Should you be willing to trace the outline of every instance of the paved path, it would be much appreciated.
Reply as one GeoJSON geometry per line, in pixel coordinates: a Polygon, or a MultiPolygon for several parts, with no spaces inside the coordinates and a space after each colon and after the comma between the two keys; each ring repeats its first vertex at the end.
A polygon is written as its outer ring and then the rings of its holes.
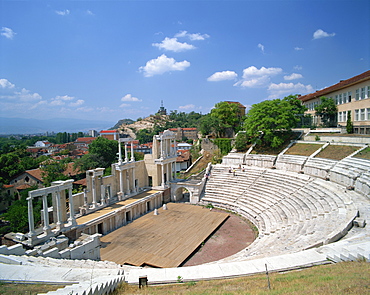
{"type": "Polygon", "coordinates": [[[266,263],[269,271],[277,271],[290,270],[317,265],[329,263],[325,255],[319,253],[313,249],[302,251],[302,252],[247,261],[225,263],[221,264],[203,265],[175,268],[153,269],[147,268],[135,269],[131,269],[126,279],[130,284],[138,284],[139,277],[143,276],[147,276],[149,284],[157,284],[162,283],[177,282],[179,276],[183,277],[183,281],[192,281],[227,278],[262,273],[266,271],[266,263]]]}

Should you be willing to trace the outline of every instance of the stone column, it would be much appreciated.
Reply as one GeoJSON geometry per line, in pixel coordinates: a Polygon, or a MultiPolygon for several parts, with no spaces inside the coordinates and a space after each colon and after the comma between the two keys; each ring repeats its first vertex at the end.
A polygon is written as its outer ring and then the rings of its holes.
{"type": "Polygon", "coordinates": [[[70,215],[68,220],[71,224],[73,226],[77,225],[77,224],[74,214],[74,203],[72,193],[72,189],[70,188],[68,189],[69,199],[69,205],[70,215]]]}
{"type": "Polygon", "coordinates": [[[61,230],[63,227],[62,219],[61,208],[60,193],[58,190],[56,193],[57,212],[57,219],[56,226],[57,230],[61,230]]]}
{"type": "Polygon", "coordinates": [[[119,148],[118,157],[119,155],[118,160],[118,164],[121,165],[122,163],[122,156],[121,147],[121,143],[119,140],[119,147],[118,145],[119,148]]]}
{"type": "Polygon", "coordinates": [[[161,136],[160,143],[160,156],[163,160],[164,156],[163,145],[163,140],[161,136]]]}
{"type": "Polygon", "coordinates": [[[28,204],[28,216],[29,230],[28,237],[32,238],[31,239],[36,236],[36,233],[34,227],[34,220],[33,209],[32,198],[30,197],[27,198],[28,204]]]}
{"type": "Polygon", "coordinates": [[[171,179],[171,175],[170,171],[169,167],[170,169],[170,164],[166,164],[166,169],[167,179],[167,183],[169,183],[171,179]]]}
{"type": "Polygon", "coordinates": [[[106,204],[105,193],[105,187],[102,183],[100,187],[101,201],[100,200],[101,204],[106,204]]]}
{"type": "Polygon", "coordinates": [[[124,162],[128,162],[128,155],[127,146],[127,142],[125,142],[125,158],[124,162]]]}
{"type": "Polygon", "coordinates": [[[133,140],[131,143],[131,161],[135,161],[134,153],[133,140]]]}
{"type": "Polygon", "coordinates": [[[137,191],[135,179],[135,168],[132,168],[132,173],[133,185],[133,189],[136,194],[137,191]]]}
{"type": "Polygon", "coordinates": [[[92,180],[92,198],[93,196],[92,207],[93,209],[97,207],[96,192],[96,188],[95,186],[96,182],[95,175],[93,175],[92,180]]]}
{"type": "Polygon", "coordinates": [[[121,198],[123,198],[124,191],[123,182],[123,170],[120,170],[120,177],[119,175],[120,179],[119,177],[120,183],[120,190],[121,198]]]}
{"type": "Polygon", "coordinates": [[[126,170],[126,175],[127,185],[126,192],[128,196],[130,193],[130,186],[129,175],[128,170],[126,170]]]}
{"type": "Polygon", "coordinates": [[[164,187],[165,186],[164,179],[164,169],[163,165],[165,164],[161,163],[161,171],[162,173],[161,172],[162,176],[161,186],[164,187]]]}
{"type": "Polygon", "coordinates": [[[43,228],[45,235],[49,235],[51,231],[51,229],[49,223],[48,207],[47,200],[47,195],[44,195],[42,196],[43,200],[43,212],[44,226],[43,228]]]}

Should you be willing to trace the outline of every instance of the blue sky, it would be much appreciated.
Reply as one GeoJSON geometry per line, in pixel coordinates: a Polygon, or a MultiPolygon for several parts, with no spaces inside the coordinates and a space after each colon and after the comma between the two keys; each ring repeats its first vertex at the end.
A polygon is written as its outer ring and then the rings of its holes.
{"type": "Polygon", "coordinates": [[[215,103],[225,100],[238,101],[247,106],[272,98],[282,98],[290,94],[303,94],[312,92],[369,70],[370,46],[370,2],[361,0],[341,1],[141,1],[0,1],[0,116],[45,119],[54,118],[74,118],[115,122],[120,119],[144,117],[157,111],[163,99],[166,110],[192,111],[208,113],[215,103]]]}

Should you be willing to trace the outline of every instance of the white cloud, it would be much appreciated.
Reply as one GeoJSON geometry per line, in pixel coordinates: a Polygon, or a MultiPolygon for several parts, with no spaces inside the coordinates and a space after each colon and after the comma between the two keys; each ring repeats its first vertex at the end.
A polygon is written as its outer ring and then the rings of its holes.
{"type": "Polygon", "coordinates": [[[6,79],[0,79],[0,87],[2,88],[6,88],[11,89],[15,87],[15,85],[10,82],[6,79]]]}
{"type": "Polygon", "coordinates": [[[201,41],[206,40],[204,39],[211,37],[207,34],[203,34],[197,33],[193,34],[189,33],[186,31],[181,31],[174,36],[180,38],[182,37],[186,37],[193,41],[201,41]]]}
{"type": "Polygon", "coordinates": [[[184,106],[179,106],[179,109],[184,110],[190,110],[195,108],[195,105],[193,104],[188,104],[184,106]]]}
{"type": "Polygon", "coordinates": [[[233,71],[223,71],[221,72],[217,72],[212,75],[211,76],[207,78],[207,81],[217,82],[218,81],[228,80],[232,80],[236,79],[238,75],[233,71]]]}
{"type": "Polygon", "coordinates": [[[47,101],[46,100],[42,100],[38,102],[30,107],[30,109],[34,109],[40,106],[41,105],[47,105],[47,101]]]}
{"type": "Polygon", "coordinates": [[[69,95],[65,95],[63,96],[57,96],[54,98],[52,98],[52,100],[56,100],[69,101],[74,100],[74,97],[68,96],[69,95]]]}
{"type": "Polygon", "coordinates": [[[293,69],[296,70],[301,70],[304,68],[302,66],[298,65],[296,65],[296,67],[295,65],[293,69]]]}
{"type": "Polygon", "coordinates": [[[158,49],[163,49],[169,51],[179,52],[189,50],[195,49],[196,47],[192,45],[185,42],[185,43],[178,42],[177,39],[178,38],[170,38],[166,37],[161,43],[154,43],[151,45],[160,48],[158,49]]]}
{"type": "Polygon", "coordinates": [[[71,96],[65,95],[63,96],[56,96],[56,97],[51,99],[50,105],[53,106],[59,106],[67,104],[65,103],[70,101],[69,106],[79,106],[84,103],[84,100],[78,100],[75,102],[71,102],[76,98],[71,96]]]}
{"type": "Polygon", "coordinates": [[[95,16],[95,15],[91,10],[87,10],[86,12],[88,15],[95,16]]]}
{"type": "Polygon", "coordinates": [[[280,84],[271,83],[269,87],[268,86],[268,90],[270,93],[269,99],[274,98],[281,98],[282,95],[291,94],[304,94],[309,93],[314,91],[313,87],[310,85],[304,85],[300,83],[295,84],[293,83],[278,83],[280,84]]]}
{"type": "Polygon", "coordinates": [[[263,52],[261,53],[265,53],[264,48],[265,50],[264,44],[263,46],[260,42],[257,47],[263,52]]]}
{"type": "Polygon", "coordinates": [[[322,30],[323,29],[319,29],[315,31],[313,35],[313,39],[318,39],[322,38],[331,37],[335,36],[335,33],[328,33],[322,30]]]}
{"type": "Polygon", "coordinates": [[[302,78],[304,77],[300,74],[296,73],[292,73],[291,75],[284,76],[284,80],[293,80],[302,78]]]}
{"type": "Polygon", "coordinates": [[[254,65],[243,70],[243,78],[247,79],[248,77],[255,76],[270,76],[279,74],[283,71],[282,70],[281,68],[274,68],[272,67],[268,68],[262,67],[259,69],[257,69],[254,65]]]}
{"type": "Polygon", "coordinates": [[[303,48],[299,47],[295,47],[294,50],[299,51],[303,50],[303,48]]]}
{"type": "Polygon", "coordinates": [[[70,13],[71,12],[67,9],[65,10],[59,10],[61,11],[56,10],[55,13],[61,16],[69,15],[70,13]]]}
{"type": "Polygon", "coordinates": [[[121,108],[130,107],[131,105],[130,104],[122,103],[119,107],[121,108]]]}
{"type": "Polygon", "coordinates": [[[136,98],[138,97],[134,97],[130,94],[128,94],[124,96],[121,99],[121,101],[130,102],[140,102],[143,100],[136,98]]]}
{"type": "Polygon", "coordinates": [[[2,27],[1,32],[1,36],[3,36],[9,39],[13,39],[16,33],[11,29],[6,27],[2,27]]]}
{"type": "Polygon", "coordinates": [[[155,59],[153,59],[147,62],[145,66],[140,67],[139,70],[143,72],[145,77],[150,77],[156,75],[162,74],[166,72],[177,71],[183,71],[188,67],[190,66],[190,62],[189,62],[185,60],[180,62],[176,62],[176,60],[172,58],[168,58],[165,54],[162,54],[162,55],[155,59]]]}
{"type": "Polygon", "coordinates": [[[22,101],[29,101],[40,100],[43,98],[37,93],[32,93],[28,90],[24,88],[22,88],[20,92],[15,92],[16,99],[17,98],[22,101]]]}
{"type": "Polygon", "coordinates": [[[68,105],[72,107],[77,107],[83,105],[85,101],[81,99],[77,100],[76,102],[72,102],[68,105]]]}
{"type": "Polygon", "coordinates": [[[268,68],[262,67],[258,70],[255,66],[251,66],[243,70],[243,75],[242,80],[241,80],[234,84],[234,86],[248,87],[249,88],[260,87],[267,86],[270,82],[270,77],[282,73],[282,69],[280,68],[274,68],[272,67],[268,68]]]}
{"type": "Polygon", "coordinates": [[[65,105],[65,102],[61,100],[52,100],[50,103],[51,106],[58,106],[65,105]]]}

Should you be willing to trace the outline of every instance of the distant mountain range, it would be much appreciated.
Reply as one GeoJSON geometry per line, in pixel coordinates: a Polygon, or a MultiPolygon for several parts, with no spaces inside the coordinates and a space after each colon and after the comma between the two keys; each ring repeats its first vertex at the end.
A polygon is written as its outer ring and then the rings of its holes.
{"type": "Polygon", "coordinates": [[[51,132],[67,132],[71,133],[80,131],[85,132],[89,130],[96,130],[98,131],[108,129],[114,126],[115,122],[109,121],[98,121],[77,119],[63,118],[59,118],[43,120],[39,119],[11,118],[0,117],[0,134],[31,134],[51,132]]]}

